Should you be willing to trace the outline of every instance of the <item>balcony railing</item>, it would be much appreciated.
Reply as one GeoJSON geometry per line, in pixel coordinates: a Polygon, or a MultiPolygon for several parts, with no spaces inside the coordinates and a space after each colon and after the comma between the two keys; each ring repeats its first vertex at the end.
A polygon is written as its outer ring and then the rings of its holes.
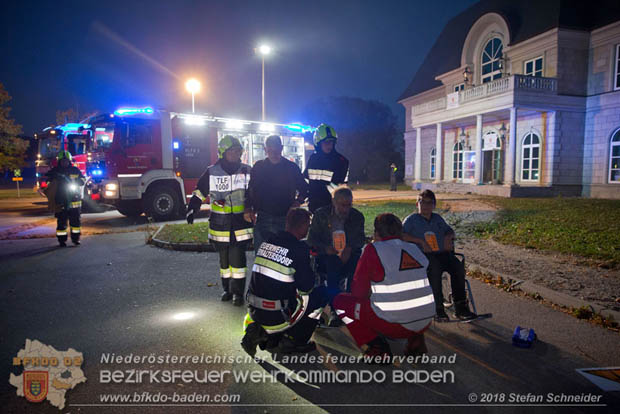
{"type": "Polygon", "coordinates": [[[464,104],[480,100],[492,96],[516,90],[524,90],[538,92],[548,94],[555,94],[557,91],[557,79],[553,78],[545,78],[520,75],[513,75],[511,76],[502,78],[462,91],[458,92],[458,100],[452,95],[423,103],[412,107],[412,115],[419,115],[439,110],[444,110],[450,108],[454,108],[464,104]]]}

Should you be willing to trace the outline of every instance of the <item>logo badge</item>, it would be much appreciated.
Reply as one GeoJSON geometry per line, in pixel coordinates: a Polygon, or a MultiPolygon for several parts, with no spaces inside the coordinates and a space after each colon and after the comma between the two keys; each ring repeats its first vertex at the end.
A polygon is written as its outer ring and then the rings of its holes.
{"type": "Polygon", "coordinates": [[[407,252],[405,250],[401,250],[400,268],[399,269],[400,271],[414,269],[422,268],[423,266],[407,252]]]}
{"type": "Polygon", "coordinates": [[[48,371],[23,371],[23,389],[25,397],[28,401],[37,403],[45,400],[48,393],[49,375],[48,371]]]}

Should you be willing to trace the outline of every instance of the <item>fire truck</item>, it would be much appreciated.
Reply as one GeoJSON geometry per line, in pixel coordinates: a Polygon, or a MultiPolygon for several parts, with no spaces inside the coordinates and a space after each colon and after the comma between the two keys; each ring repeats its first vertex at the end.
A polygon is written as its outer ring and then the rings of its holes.
{"type": "Polygon", "coordinates": [[[282,124],[250,121],[203,115],[177,113],[147,108],[121,108],[111,114],[98,115],[87,120],[89,126],[81,129],[90,131],[92,138],[92,148],[86,170],[92,179],[91,188],[93,198],[103,203],[115,205],[119,212],[127,216],[135,216],[145,213],[157,220],[169,220],[183,216],[186,204],[205,168],[217,161],[217,144],[227,133],[239,138],[244,148],[242,161],[251,165],[265,157],[263,142],[268,135],[277,134],[281,136],[284,145],[283,156],[297,163],[301,169],[305,168],[305,155],[304,134],[312,130],[309,126],[298,124],[282,124]]]}
{"type": "Polygon", "coordinates": [[[45,175],[52,167],[56,165],[56,156],[61,149],[67,150],[72,154],[74,162],[83,174],[87,177],[87,164],[89,161],[89,153],[92,148],[92,143],[88,124],[74,123],[67,123],[67,124],[50,127],[45,128],[41,133],[37,135],[38,149],[37,160],[35,161],[36,179],[36,189],[43,195],[43,191],[47,186],[47,180],[45,175]]]}

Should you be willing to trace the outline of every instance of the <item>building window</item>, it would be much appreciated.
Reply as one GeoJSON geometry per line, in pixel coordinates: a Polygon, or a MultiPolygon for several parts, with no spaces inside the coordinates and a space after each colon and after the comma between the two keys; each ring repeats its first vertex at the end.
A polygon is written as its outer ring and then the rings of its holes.
{"type": "Polygon", "coordinates": [[[535,133],[531,132],[524,137],[522,148],[522,175],[521,177],[522,181],[538,181],[539,179],[540,146],[540,138],[535,133]]]}
{"type": "Polygon", "coordinates": [[[620,88],[620,44],[619,44],[617,45],[616,46],[616,52],[615,67],[614,86],[614,90],[619,90],[620,88]]]}
{"type": "Polygon", "coordinates": [[[503,54],[503,48],[502,41],[498,38],[494,38],[488,41],[483,50],[481,58],[481,72],[482,76],[481,79],[482,83],[486,83],[496,79],[501,78],[501,65],[500,60],[503,54]]]}
{"type": "Polygon", "coordinates": [[[435,179],[436,173],[436,152],[435,148],[432,148],[430,154],[430,177],[431,179],[435,179]]]}
{"type": "Polygon", "coordinates": [[[543,57],[541,56],[534,59],[529,60],[524,62],[524,75],[538,77],[543,77],[543,57]]]}
{"type": "Polygon", "coordinates": [[[463,178],[463,142],[457,142],[453,148],[453,179],[457,179],[459,180],[463,178]]]}
{"type": "Polygon", "coordinates": [[[460,84],[454,86],[454,92],[464,91],[463,90],[465,89],[465,85],[464,83],[460,83],[460,84]]]}
{"type": "Polygon", "coordinates": [[[610,157],[609,180],[610,183],[620,183],[620,129],[618,129],[612,137],[610,144],[610,157]]]}

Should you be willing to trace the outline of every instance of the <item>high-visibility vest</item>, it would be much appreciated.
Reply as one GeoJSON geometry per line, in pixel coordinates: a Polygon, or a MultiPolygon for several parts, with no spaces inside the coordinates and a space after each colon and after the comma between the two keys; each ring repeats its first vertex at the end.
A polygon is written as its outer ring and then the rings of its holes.
{"type": "Polygon", "coordinates": [[[245,193],[249,183],[251,166],[242,163],[235,173],[229,174],[217,163],[209,167],[209,192],[211,212],[209,222],[209,239],[223,243],[231,243],[231,232],[234,232],[235,238],[238,242],[252,239],[253,232],[252,223],[245,221],[243,217],[245,193]]]}
{"type": "Polygon", "coordinates": [[[402,324],[407,328],[422,329],[432,318],[435,314],[435,305],[432,291],[427,276],[428,258],[413,244],[404,242],[398,238],[373,243],[386,275],[381,282],[371,282],[371,294],[370,298],[371,306],[376,315],[387,322],[402,324]]]}

